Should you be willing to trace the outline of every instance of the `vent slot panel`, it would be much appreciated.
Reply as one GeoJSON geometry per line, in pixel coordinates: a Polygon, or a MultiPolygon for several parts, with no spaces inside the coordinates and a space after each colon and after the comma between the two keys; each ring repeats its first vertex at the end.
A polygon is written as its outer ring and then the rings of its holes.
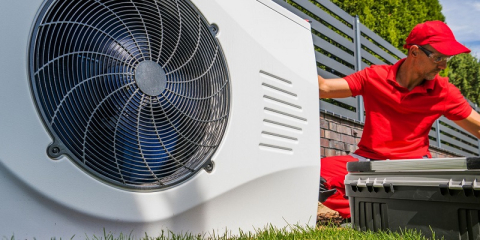
{"type": "Polygon", "coordinates": [[[285,94],[295,97],[297,97],[297,94],[280,88],[274,86],[266,83],[262,83],[262,85],[266,87],[279,92],[285,94]]]}
{"type": "Polygon", "coordinates": [[[302,132],[302,128],[286,124],[274,121],[268,119],[264,119],[264,121],[265,123],[274,124],[274,125],[289,129],[300,131],[297,133],[301,133],[302,132]]]}
{"type": "Polygon", "coordinates": [[[299,109],[300,111],[302,108],[302,107],[298,105],[290,103],[286,101],[282,100],[266,95],[263,95],[264,99],[269,99],[266,101],[270,100],[281,104],[286,105],[286,107],[291,107],[296,108],[295,110],[299,109]]]}
{"type": "Polygon", "coordinates": [[[292,119],[299,120],[304,123],[308,122],[307,121],[307,119],[303,117],[288,113],[282,111],[267,107],[266,107],[263,109],[267,112],[278,114],[292,119]]]}
{"type": "Polygon", "coordinates": [[[264,137],[278,140],[283,141],[285,141],[291,143],[296,143],[298,142],[298,138],[284,135],[270,132],[264,131],[262,131],[262,135],[264,135],[264,137]]]}
{"type": "Polygon", "coordinates": [[[265,78],[267,79],[271,79],[280,81],[289,84],[287,85],[292,85],[292,82],[288,80],[277,76],[262,70],[260,70],[260,75],[265,78]]]}
{"type": "Polygon", "coordinates": [[[285,147],[275,145],[260,143],[259,146],[261,147],[273,149],[277,150],[281,150],[285,151],[289,153],[293,151],[293,149],[285,147]]]}
{"type": "Polygon", "coordinates": [[[272,148],[281,149],[287,151],[293,152],[294,147],[299,143],[303,131],[301,126],[307,124],[307,119],[301,115],[303,115],[303,108],[299,102],[299,96],[295,91],[294,85],[293,81],[278,76],[269,72],[261,70],[260,75],[261,85],[263,90],[264,110],[265,116],[263,120],[265,128],[261,133],[262,139],[269,140],[268,143],[263,142],[259,144],[263,149],[272,148]],[[278,143],[278,145],[271,143],[278,143]]]}

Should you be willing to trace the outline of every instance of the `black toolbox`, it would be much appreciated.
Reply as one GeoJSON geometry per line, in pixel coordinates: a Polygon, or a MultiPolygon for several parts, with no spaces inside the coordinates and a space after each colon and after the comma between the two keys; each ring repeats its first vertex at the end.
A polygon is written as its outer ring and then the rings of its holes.
{"type": "Polygon", "coordinates": [[[351,162],[347,164],[348,174],[345,179],[346,194],[349,198],[353,228],[364,231],[368,230],[375,231],[389,229],[393,231],[399,231],[407,229],[415,229],[431,237],[434,230],[435,237],[447,239],[480,239],[480,157],[468,157],[466,158],[450,158],[372,161],[366,162],[351,162]]]}

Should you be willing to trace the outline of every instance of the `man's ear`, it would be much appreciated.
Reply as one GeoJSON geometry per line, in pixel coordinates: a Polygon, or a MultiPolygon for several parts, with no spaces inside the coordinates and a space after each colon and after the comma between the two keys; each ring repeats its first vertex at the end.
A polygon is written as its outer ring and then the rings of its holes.
{"type": "Polygon", "coordinates": [[[413,56],[417,56],[417,51],[418,47],[416,47],[413,45],[412,45],[409,50],[409,52],[411,52],[413,56]]]}

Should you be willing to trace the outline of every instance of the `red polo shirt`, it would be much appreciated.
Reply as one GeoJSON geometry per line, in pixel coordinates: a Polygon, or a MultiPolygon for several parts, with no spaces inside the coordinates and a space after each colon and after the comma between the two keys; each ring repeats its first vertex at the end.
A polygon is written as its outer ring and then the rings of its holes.
{"type": "Polygon", "coordinates": [[[410,91],[396,83],[396,74],[399,67],[406,59],[402,59],[392,66],[388,65],[373,66],[348,76],[345,78],[349,85],[353,96],[362,95],[364,99],[365,112],[366,116],[364,128],[361,140],[358,145],[359,149],[355,153],[361,156],[372,159],[396,159],[421,158],[426,155],[430,157],[428,135],[434,121],[442,115],[451,120],[462,120],[469,116],[472,110],[468,103],[455,86],[448,82],[448,78],[437,76],[432,80],[427,80],[410,91]]]}

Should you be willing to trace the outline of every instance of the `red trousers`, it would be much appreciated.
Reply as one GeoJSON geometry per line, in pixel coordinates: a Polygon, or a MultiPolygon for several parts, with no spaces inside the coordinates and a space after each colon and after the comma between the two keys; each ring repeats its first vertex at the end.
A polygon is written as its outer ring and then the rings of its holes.
{"type": "Polygon", "coordinates": [[[333,210],[338,211],[340,215],[344,218],[349,218],[351,217],[348,199],[345,198],[345,186],[344,181],[347,174],[346,166],[347,162],[354,162],[359,160],[349,155],[344,156],[340,156],[326,157],[321,159],[321,171],[320,175],[326,180],[325,187],[328,189],[337,189],[336,193],[329,197],[328,196],[327,200],[322,204],[333,210]]]}

